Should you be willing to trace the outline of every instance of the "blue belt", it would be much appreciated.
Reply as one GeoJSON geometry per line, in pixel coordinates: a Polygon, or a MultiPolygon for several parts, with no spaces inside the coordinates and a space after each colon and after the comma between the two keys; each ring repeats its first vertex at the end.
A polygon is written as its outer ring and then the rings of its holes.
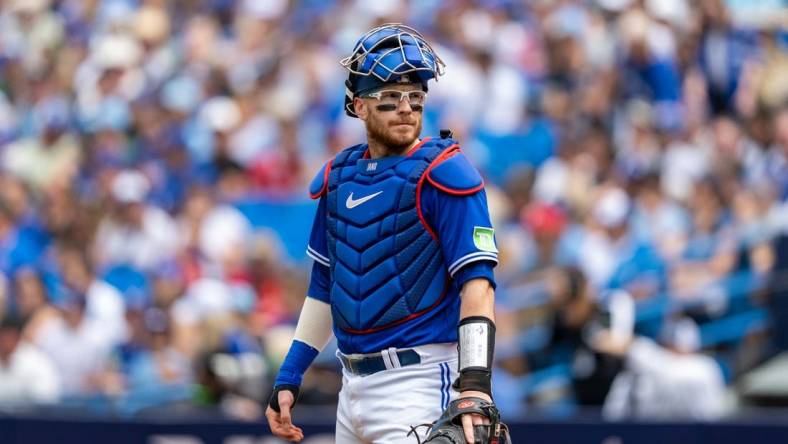
{"type": "MultiPolygon", "coordinates": [[[[379,353],[358,357],[347,356],[339,353],[339,357],[342,362],[345,370],[355,375],[362,376],[370,375],[387,369],[383,356],[379,353]]],[[[421,363],[420,355],[415,351],[410,349],[396,352],[401,368],[402,367],[421,363]]]]}

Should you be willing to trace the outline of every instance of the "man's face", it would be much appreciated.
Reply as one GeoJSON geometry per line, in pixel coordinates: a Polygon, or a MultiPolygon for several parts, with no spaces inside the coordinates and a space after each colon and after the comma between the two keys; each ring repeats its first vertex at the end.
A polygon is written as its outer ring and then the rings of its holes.
{"type": "Polygon", "coordinates": [[[126,203],[120,203],[121,216],[124,221],[131,226],[138,227],[142,226],[142,223],[145,211],[145,208],[143,204],[139,202],[130,202],[126,203]]]}
{"type": "MultiPolygon", "coordinates": [[[[389,98],[383,97],[379,98],[365,97],[355,99],[356,112],[360,119],[365,122],[369,139],[381,144],[397,154],[411,146],[420,135],[422,128],[422,109],[416,109],[410,104],[414,102],[412,98],[400,100],[395,105],[394,109],[390,110],[384,105],[390,105],[394,102],[389,98]]],[[[420,85],[406,84],[401,85],[393,84],[380,88],[377,92],[396,91],[421,91],[420,85]]]]}
{"type": "Polygon", "coordinates": [[[19,341],[20,334],[17,330],[9,328],[0,328],[0,360],[7,360],[10,355],[14,352],[19,341]]]}

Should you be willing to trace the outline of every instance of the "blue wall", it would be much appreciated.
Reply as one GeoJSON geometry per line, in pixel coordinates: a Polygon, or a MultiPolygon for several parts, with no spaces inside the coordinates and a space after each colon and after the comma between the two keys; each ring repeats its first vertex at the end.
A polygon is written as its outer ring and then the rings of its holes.
{"type": "MultiPolygon", "coordinates": [[[[5,444],[81,444],[85,443],[140,444],[157,442],[150,437],[193,437],[195,443],[212,444],[224,444],[231,437],[238,442],[257,443],[260,437],[267,436],[267,427],[263,424],[210,420],[206,421],[169,423],[158,422],[99,420],[63,419],[0,416],[0,443],[5,444]],[[244,437],[248,440],[237,440],[244,437]]],[[[629,423],[617,424],[593,422],[536,422],[510,424],[514,444],[522,443],[623,444],[699,444],[783,443],[788,442],[788,423],[729,423],[707,424],[629,423]]],[[[304,444],[309,444],[309,437],[333,435],[333,425],[302,424],[307,438],[304,444]]]]}
{"type": "Polygon", "coordinates": [[[305,253],[313,220],[317,207],[315,202],[306,200],[294,203],[270,201],[261,199],[241,202],[235,205],[250,221],[253,227],[257,229],[266,228],[273,230],[279,237],[283,244],[285,251],[291,259],[298,261],[306,259],[305,253]]]}

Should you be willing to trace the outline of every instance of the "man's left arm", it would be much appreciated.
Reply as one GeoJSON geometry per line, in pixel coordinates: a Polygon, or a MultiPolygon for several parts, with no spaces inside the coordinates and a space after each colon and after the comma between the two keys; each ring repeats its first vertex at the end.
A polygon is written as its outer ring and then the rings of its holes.
{"type": "MultiPolygon", "coordinates": [[[[495,332],[494,315],[494,296],[495,282],[493,270],[498,261],[493,228],[490,219],[482,178],[462,153],[458,153],[433,169],[427,178],[429,183],[422,191],[422,206],[427,223],[433,228],[442,248],[448,271],[455,285],[460,289],[460,312],[458,328],[459,376],[453,385],[460,398],[474,397],[492,403],[491,379],[495,332]]],[[[465,413],[461,417],[467,442],[473,442],[473,425],[489,423],[489,419],[477,413],[465,413]]],[[[459,402],[457,406],[462,406],[467,403],[459,402]]]]}
{"type": "MultiPolygon", "coordinates": [[[[460,392],[459,398],[474,397],[481,398],[491,402],[491,373],[495,334],[494,313],[494,288],[488,279],[479,277],[467,281],[462,285],[461,298],[459,334],[459,364],[460,376],[455,384],[460,392]]],[[[465,414],[461,418],[467,442],[474,442],[473,425],[488,424],[490,419],[478,414],[465,414]]]]}

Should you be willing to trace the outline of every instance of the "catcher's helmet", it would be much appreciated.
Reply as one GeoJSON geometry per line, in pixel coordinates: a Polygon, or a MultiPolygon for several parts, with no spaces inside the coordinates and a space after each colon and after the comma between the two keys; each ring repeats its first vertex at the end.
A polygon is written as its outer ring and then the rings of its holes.
{"type": "Polygon", "coordinates": [[[443,74],[445,65],[419,32],[412,28],[398,23],[390,23],[374,28],[361,37],[355,46],[351,55],[339,62],[350,71],[346,84],[345,111],[350,117],[357,117],[352,106],[353,98],[360,94],[373,90],[386,83],[400,82],[420,83],[425,91],[427,90],[427,81],[443,74]]]}

